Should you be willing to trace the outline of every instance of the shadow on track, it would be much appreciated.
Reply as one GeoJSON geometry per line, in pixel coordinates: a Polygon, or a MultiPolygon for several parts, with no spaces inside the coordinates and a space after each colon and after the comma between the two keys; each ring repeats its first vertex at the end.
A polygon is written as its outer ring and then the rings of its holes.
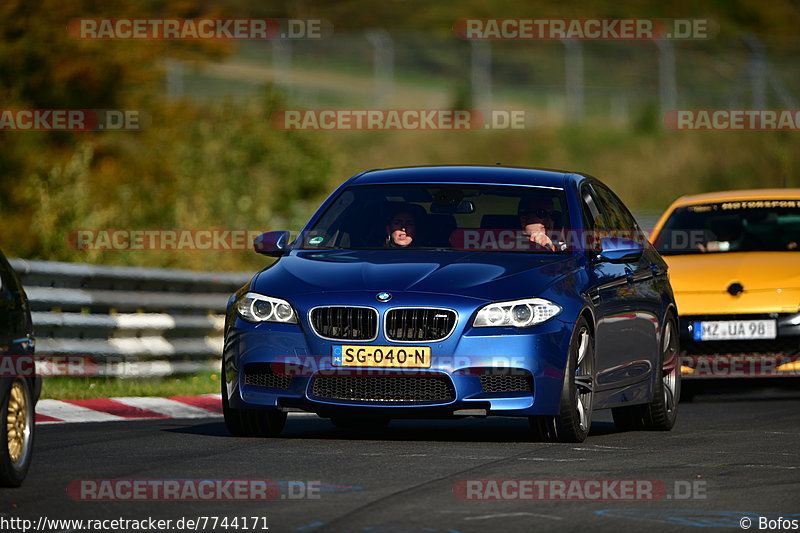
{"type": "MultiPolygon", "coordinates": [[[[534,443],[527,419],[515,418],[491,417],[484,419],[444,420],[395,420],[386,428],[343,429],[337,428],[327,419],[309,417],[297,418],[290,417],[282,434],[278,438],[287,439],[340,440],[363,441],[375,440],[400,442],[407,441],[424,442],[523,443],[534,443]]],[[[196,425],[187,420],[185,425],[178,427],[171,427],[161,430],[166,432],[218,437],[233,438],[227,431],[223,422],[204,422],[196,425]]],[[[592,424],[590,437],[619,433],[612,422],[596,421],[592,424]]]]}

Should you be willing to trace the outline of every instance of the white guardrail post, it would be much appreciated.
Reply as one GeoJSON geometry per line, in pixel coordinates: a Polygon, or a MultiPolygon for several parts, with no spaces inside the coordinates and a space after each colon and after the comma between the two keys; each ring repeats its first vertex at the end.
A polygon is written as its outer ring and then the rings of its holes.
{"type": "Polygon", "coordinates": [[[63,362],[85,361],[76,366],[92,367],[90,374],[123,376],[166,375],[189,372],[217,365],[222,353],[225,306],[230,295],[253,277],[251,272],[201,272],[180,270],[106,266],[72,263],[11,259],[10,263],[21,278],[30,304],[36,342],[36,355],[45,357],[40,368],[42,375],[64,374],[63,362]],[[62,365],[48,365],[47,359],[61,361],[62,365]]]}

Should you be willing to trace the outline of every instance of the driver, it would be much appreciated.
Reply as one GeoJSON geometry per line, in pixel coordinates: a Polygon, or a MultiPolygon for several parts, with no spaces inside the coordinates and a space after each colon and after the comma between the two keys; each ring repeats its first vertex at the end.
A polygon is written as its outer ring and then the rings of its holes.
{"type": "Polygon", "coordinates": [[[387,237],[384,246],[393,248],[400,247],[406,247],[412,244],[416,236],[416,220],[414,215],[408,210],[401,208],[392,213],[387,222],[386,228],[387,237]]]}
{"type": "Polygon", "coordinates": [[[520,202],[518,210],[520,225],[534,248],[545,249],[553,251],[560,251],[564,250],[564,244],[558,241],[554,242],[552,238],[556,223],[556,219],[560,218],[560,212],[555,210],[552,198],[543,196],[524,197],[520,202]]]}

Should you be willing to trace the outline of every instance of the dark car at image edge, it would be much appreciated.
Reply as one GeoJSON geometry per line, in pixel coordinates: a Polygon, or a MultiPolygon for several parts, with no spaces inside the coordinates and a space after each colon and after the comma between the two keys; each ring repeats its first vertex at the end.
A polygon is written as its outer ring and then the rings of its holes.
{"type": "Polygon", "coordinates": [[[0,487],[18,487],[24,481],[31,463],[35,424],[35,407],[41,388],[41,379],[36,373],[33,357],[35,346],[31,316],[26,295],[18,276],[0,251],[0,487]]]}

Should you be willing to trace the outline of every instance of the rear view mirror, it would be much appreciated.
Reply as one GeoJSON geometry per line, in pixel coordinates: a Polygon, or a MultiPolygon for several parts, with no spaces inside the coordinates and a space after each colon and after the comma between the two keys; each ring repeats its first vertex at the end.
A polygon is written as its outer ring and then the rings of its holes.
{"type": "Polygon", "coordinates": [[[434,214],[469,214],[475,212],[475,207],[473,202],[469,200],[464,200],[457,204],[439,204],[433,203],[430,207],[430,212],[434,214]]]}
{"type": "Polygon", "coordinates": [[[289,239],[290,235],[289,231],[271,231],[263,233],[253,240],[254,250],[258,253],[269,256],[276,257],[283,255],[289,248],[289,239]]]}

